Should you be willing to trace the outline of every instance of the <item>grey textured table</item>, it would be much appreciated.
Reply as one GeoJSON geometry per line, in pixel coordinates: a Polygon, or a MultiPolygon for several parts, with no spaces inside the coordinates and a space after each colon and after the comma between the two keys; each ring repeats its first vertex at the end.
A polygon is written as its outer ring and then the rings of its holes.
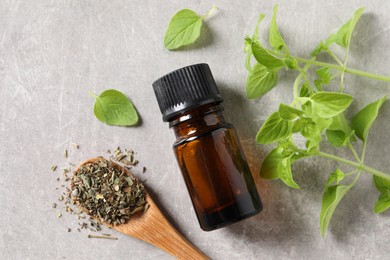
{"type": "MultiPolygon", "coordinates": [[[[92,1],[77,0],[67,1],[0,1],[0,245],[1,259],[171,259],[166,253],[138,240],[112,232],[119,241],[87,239],[88,232],[76,232],[78,219],[65,213],[61,205],[56,210],[51,207],[63,189],[56,180],[61,171],[51,172],[50,168],[54,163],[63,168],[70,162],[78,163],[82,159],[102,154],[118,146],[135,149],[141,166],[147,167],[147,172],[141,176],[175,226],[200,249],[214,259],[349,259],[385,259],[388,255],[390,231],[390,213],[379,215],[372,214],[372,207],[378,196],[369,175],[365,175],[340,205],[333,218],[327,236],[322,238],[319,231],[319,213],[323,186],[327,176],[336,166],[326,160],[312,159],[303,161],[294,166],[295,177],[303,189],[296,191],[288,188],[279,181],[269,182],[263,180],[257,175],[263,156],[272,147],[256,145],[254,139],[257,130],[266,117],[282,102],[291,102],[291,83],[294,73],[284,73],[277,88],[261,100],[247,101],[244,90],[246,75],[244,66],[243,37],[252,33],[259,12],[267,13],[267,24],[275,1],[92,1]],[[208,62],[225,99],[226,118],[236,126],[265,206],[261,214],[239,223],[213,232],[203,232],[199,227],[171,148],[175,136],[162,121],[151,85],[154,80],[171,70],[198,62],[208,62]],[[200,41],[193,47],[175,52],[166,51],[163,46],[163,36],[170,18],[180,8],[190,8],[203,15],[214,4],[221,8],[208,22],[200,41]],[[98,93],[110,88],[121,90],[132,99],[142,118],[142,124],[134,128],[113,127],[101,123],[93,116],[93,101],[87,91],[98,93]],[[63,149],[69,149],[69,159],[63,159],[63,149]],[[81,144],[79,150],[73,149],[71,143],[81,144]],[[56,218],[59,211],[63,212],[63,218],[56,218]]],[[[359,24],[353,38],[349,66],[388,75],[390,68],[389,1],[306,1],[280,1],[278,23],[287,42],[295,54],[305,55],[322,39],[339,27],[359,6],[366,6],[366,12],[359,24]]],[[[379,117],[380,123],[373,126],[366,162],[386,172],[390,167],[389,153],[390,104],[386,102],[379,117]]],[[[389,92],[386,83],[346,76],[346,91],[356,96],[351,112],[389,92]]],[[[260,34],[266,36],[268,26],[264,24],[260,34]]]]}

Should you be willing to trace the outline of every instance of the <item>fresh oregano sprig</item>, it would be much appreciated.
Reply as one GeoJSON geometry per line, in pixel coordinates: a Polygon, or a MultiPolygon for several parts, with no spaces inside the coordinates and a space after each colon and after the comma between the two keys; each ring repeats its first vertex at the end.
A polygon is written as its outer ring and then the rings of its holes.
{"type": "Polygon", "coordinates": [[[359,70],[348,68],[347,64],[351,37],[354,29],[365,8],[358,9],[350,20],[341,27],[336,33],[329,36],[325,41],[321,41],[311,53],[309,59],[292,55],[279,31],[276,21],[277,5],[273,10],[269,33],[269,44],[271,48],[264,47],[258,37],[258,27],[265,15],[260,15],[253,37],[245,37],[246,67],[248,71],[246,86],[246,91],[248,99],[259,98],[277,85],[278,73],[283,69],[297,71],[298,74],[293,84],[293,102],[289,104],[280,104],[278,111],[271,114],[261,127],[256,137],[256,141],[261,144],[268,144],[275,143],[276,147],[266,156],[263,162],[260,173],[263,178],[270,179],[279,179],[292,188],[299,189],[299,185],[294,181],[291,166],[295,162],[300,159],[315,156],[333,160],[351,166],[354,170],[345,174],[340,168],[330,174],[325,185],[320,216],[320,230],[324,236],[330,220],[335,209],[343,197],[357,182],[362,172],[371,173],[374,177],[374,182],[381,194],[373,210],[379,214],[390,207],[390,174],[382,172],[368,166],[364,162],[368,133],[378,114],[380,108],[387,98],[386,96],[368,105],[361,110],[348,122],[345,112],[353,101],[353,96],[343,93],[344,77],[346,73],[383,81],[390,82],[390,77],[378,75],[359,70]],[[325,140],[334,147],[350,149],[355,161],[321,151],[321,143],[325,140]],[[330,49],[336,44],[345,49],[345,55],[343,59],[338,58],[330,49]],[[317,60],[319,53],[327,53],[336,63],[321,62],[317,60]],[[301,136],[307,141],[304,147],[300,147],[296,142],[297,134],[301,136]],[[327,85],[339,78],[339,88],[333,91],[327,85]],[[358,138],[363,143],[360,155],[354,145],[358,142],[358,138]],[[316,67],[314,80],[308,72],[312,67],[316,67]],[[256,62],[253,66],[253,57],[256,62]]]}

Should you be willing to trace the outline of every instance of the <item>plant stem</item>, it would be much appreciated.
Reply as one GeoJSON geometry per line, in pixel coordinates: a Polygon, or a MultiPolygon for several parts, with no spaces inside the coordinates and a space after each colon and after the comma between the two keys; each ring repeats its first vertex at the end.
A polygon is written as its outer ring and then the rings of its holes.
{"type": "Polygon", "coordinates": [[[297,77],[294,82],[293,88],[294,102],[299,96],[299,92],[298,94],[299,86],[299,85],[302,79],[304,74],[303,75],[303,70],[297,77]]]}
{"type": "Polygon", "coordinates": [[[204,19],[209,17],[219,8],[217,6],[213,5],[209,12],[200,18],[204,19]]]}
{"type": "Polygon", "coordinates": [[[367,141],[365,141],[367,140],[363,141],[363,146],[361,156],[361,161],[363,164],[364,161],[367,144],[367,141]]]}
{"type": "Polygon", "coordinates": [[[358,162],[359,162],[360,164],[361,160],[358,155],[357,152],[353,146],[349,143],[348,146],[351,151],[355,157],[358,162]]]}
{"type": "Polygon", "coordinates": [[[390,77],[381,75],[379,75],[367,72],[341,66],[335,64],[327,63],[299,57],[291,56],[293,58],[300,62],[307,64],[309,64],[322,67],[328,67],[342,72],[346,72],[352,74],[365,77],[383,81],[388,82],[390,82],[390,77]]]}
{"type": "Polygon", "coordinates": [[[353,175],[361,171],[357,169],[353,171],[345,174],[345,176],[348,176],[353,175]]]}
{"type": "Polygon", "coordinates": [[[352,166],[356,168],[356,169],[363,170],[369,173],[385,179],[388,180],[390,180],[390,174],[385,173],[372,168],[363,164],[364,163],[359,163],[342,158],[334,155],[323,152],[318,152],[316,155],[320,157],[321,157],[333,160],[352,166]]]}
{"type": "Polygon", "coordinates": [[[343,64],[339,58],[332,52],[329,50],[327,50],[327,53],[341,66],[343,66],[343,64]]]}
{"type": "MultiPolygon", "coordinates": [[[[298,71],[299,69],[300,73],[297,77],[294,82],[293,88],[294,98],[294,103],[296,98],[297,99],[299,96],[298,89],[299,91],[299,84],[304,76],[308,82],[310,82],[309,81],[306,74],[307,71],[311,65],[312,64],[305,64],[305,66],[301,69],[298,65],[298,71]]],[[[315,58],[315,57],[313,57],[312,59],[314,62],[315,58]]]]}
{"type": "Polygon", "coordinates": [[[350,42],[349,40],[346,48],[346,52],[344,60],[342,67],[345,69],[343,70],[342,70],[340,79],[339,92],[342,93],[343,86],[344,80],[345,70],[348,58],[349,52],[350,42]]]}
{"type": "Polygon", "coordinates": [[[97,98],[99,97],[94,93],[90,91],[88,91],[88,94],[92,97],[96,99],[97,98]]]}

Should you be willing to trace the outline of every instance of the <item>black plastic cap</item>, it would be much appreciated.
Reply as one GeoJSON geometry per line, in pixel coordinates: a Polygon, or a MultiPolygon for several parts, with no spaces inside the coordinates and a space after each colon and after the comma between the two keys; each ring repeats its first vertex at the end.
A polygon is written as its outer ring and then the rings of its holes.
{"type": "Polygon", "coordinates": [[[208,65],[203,63],[204,64],[197,64],[181,68],[170,73],[160,78],[153,83],[154,90],[164,121],[168,121],[174,117],[185,112],[189,109],[215,102],[219,103],[223,101],[208,65]]]}

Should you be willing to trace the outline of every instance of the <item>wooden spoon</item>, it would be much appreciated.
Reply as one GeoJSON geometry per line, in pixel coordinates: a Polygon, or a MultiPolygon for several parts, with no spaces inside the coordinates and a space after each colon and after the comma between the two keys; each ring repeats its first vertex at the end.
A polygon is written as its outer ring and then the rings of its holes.
{"type": "MultiPolygon", "coordinates": [[[[146,200],[150,206],[147,211],[142,214],[134,214],[127,223],[115,226],[102,222],[106,225],[118,231],[130,236],[140,239],[153,245],[180,259],[209,259],[208,257],[195,247],[178,232],[165,217],[151,198],[147,193],[146,200]]],[[[79,164],[75,169],[75,173],[84,165],[88,163],[94,163],[102,159],[102,157],[98,157],[94,158],[88,159],[79,164]]],[[[123,169],[128,175],[132,175],[127,169],[113,162],[113,166],[123,169]]]]}

